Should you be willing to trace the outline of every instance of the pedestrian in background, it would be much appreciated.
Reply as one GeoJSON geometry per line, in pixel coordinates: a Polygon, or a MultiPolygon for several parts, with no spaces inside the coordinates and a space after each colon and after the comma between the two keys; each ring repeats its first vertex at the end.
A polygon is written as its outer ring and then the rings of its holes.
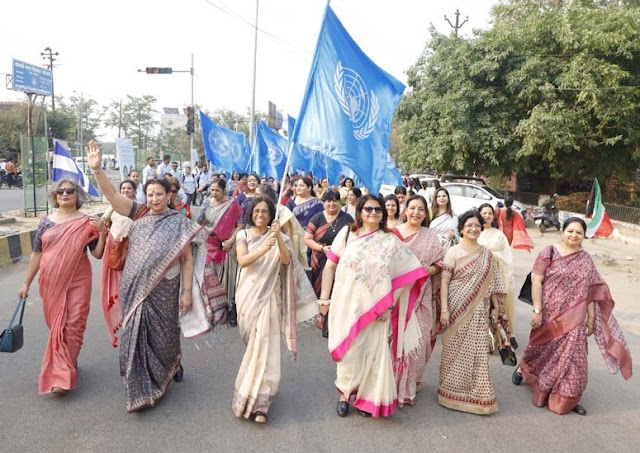
{"type": "Polygon", "coordinates": [[[157,172],[157,178],[161,179],[164,178],[164,174],[170,173],[171,167],[171,156],[167,154],[165,154],[162,161],[157,167],[156,174],[157,172]]]}
{"type": "Polygon", "coordinates": [[[182,187],[187,196],[186,204],[190,206],[195,205],[197,185],[197,181],[196,176],[192,173],[190,165],[184,168],[184,173],[182,179],[182,187]]]}
{"type": "Polygon", "coordinates": [[[149,179],[157,178],[156,167],[156,162],[154,157],[147,157],[146,161],[147,165],[143,169],[142,175],[143,177],[143,186],[149,179]]]}
{"type": "MultiPolygon", "coordinates": [[[[55,393],[63,395],[77,386],[77,365],[90,308],[92,281],[91,265],[87,256],[87,247],[96,259],[102,258],[108,230],[97,218],[87,216],[78,210],[88,199],[88,195],[77,182],[64,178],[55,183],[50,193],[51,202],[56,211],[42,218],[35,236],[27,274],[18,296],[23,299],[28,298],[30,285],[39,271],[39,289],[42,300],[45,320],[50,332],[42,362],[39,380],[39,394],[55,393]]],[[[101,161],[99,157],[93,164],[101,169],[101,161]]]]}

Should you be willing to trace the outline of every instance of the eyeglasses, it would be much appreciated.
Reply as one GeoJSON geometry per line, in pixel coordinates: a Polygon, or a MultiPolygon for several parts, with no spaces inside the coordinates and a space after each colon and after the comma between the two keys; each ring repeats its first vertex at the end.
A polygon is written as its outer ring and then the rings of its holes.
{"type": "Polygon", "coordinates": [[[173,193],[177,193],[180,191],[177,189],[173,189],[169,192],[173,193]]]}
{"type": "Polygon", "coordinates": [[[364,211],[370,214],[374,212],[377,213],[382,213],[383,209],[380,207],[366,206],[362,208],[364,211]]]}
{"type": "Polygon", "coordinates": [[[74,188],[60,188],[62,189],[57,189],[56,192],[57,195],[62,195],[66,193],[66,194],[73,195],[76,193],[76,189],[74,188]]]}
{"type": "Polygon", "coordinates": [[[468,224],[463,226],[465,227],[463,228],[470,229],[482,229],[482,226],[479,224],[468,224]]]}

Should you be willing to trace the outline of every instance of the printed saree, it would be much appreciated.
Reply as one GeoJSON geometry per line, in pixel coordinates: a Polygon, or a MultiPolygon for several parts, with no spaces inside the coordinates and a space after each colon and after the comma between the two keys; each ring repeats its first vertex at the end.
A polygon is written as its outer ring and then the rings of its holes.
{"type": "Polygon", "coordinates": [[[444,262],[443,275],[450,275],[448,298],[448,308],[450,316],[450,326],[444,331],[439,380],[438,400],[440,404],[451,409],[482,415],[490,414],[499,411],[494,388],[489,371],[487,348],[487,333],[489,325],[490,295],[495,294],[499,295],[499,319],[506,332],[510,332],[502,300],[507,291],[494,258],[487,248],[482,245],[478,250],[468,253],[459,245],[450,249],[445,255],[444,262]]]}
{"type": "Polygon", "coordinates": [[[90,217],[86,216],[57,224],[45,230],[42,236],[42,251],[39,270],[39,289],[42,300],[45,321],[50,331],[41,367],[39,379],[39,394],[51,393],[53,386],[68,390],[75,388],[77,379],[77,362],[82,344],[90,307],[92,274],[90,263],[85,251],[87,245],[98,237],[99,233],[89,222],[90,217]]]}
{"type": "Polygon", "coordinates": [[[379,231],[360,236],[345,226],[334,240],[331,250],[327,252],[327,258],[338,264],[335,274],[329,318],[330,326],[328,344],[333,360],[337,362],[337,372],[336,385],[338,392],[347,397],[355,394],[354,407],[367,412],[376,417],[393,415],[397,402],[397,391],[394,373],[402,373],[407,364],[407,358],[418,353],[421,337],[421,332],[413,312],[429,275],[413,253],[392,234],[379,231]],[[390,320],[386,322],[377,321],[378,316],[391,308],[392,312],[390,320]]]}
{"type": "MultiPolygon", "coordinates": [[[[412,405],[416,396],[417,384],[421,383],[423,374],[432,351],[431,341],[435,336],[437,330],[434,313],[439,313],[440,305],[440,273],[429,279],[424,286],[420,297],[415,306],[415,315],[421,334],[418,350],[406,358],[406,367],[395,375],[398,389],[398,406],[402,408],[404,404],[412,405]]],[[[425,270],[432,265],[442,267],[444,255],[444,251],[436,235],[429,228],[423,227],[416,233],[403,239],[399,231],[394,231],[416,256],[425,270]]]]}
{"type": "Polygon", "coordinates": [[[552,413],[563,414],[570,412],[578,403],[587,385],[588,373],[586,321],[588,303],[595,302],[595,315],[594,334],[596,342],[611,373],[621,372],[625,380],[632,376],[632,361],[629,349],[613,312],[614,303],[607,285],[600,275],[588,252],[582,251],[562,257],[557,247],[553,252],[553,261],[551,252],[552,246],[548,246],[540,253],[534,265],[533,274],[544,276],[542,299],[542,311],[543,321],[540,327],[531,331],[529,342],[521,361],[521,371],[526,383],[533,388],[533,404],[541,408],[547,404],[552,413]]]}
{"type": "MultiPolygon", "coordinates": [[[[242,268],[238,281],[236,297],[239,330],[242,338],[247,347],[237,374],[232,402],[232,412],[237,417],[249,418],[256,412],[267,413],[271,402],[278,390],[280,379],[280,336],[284,336],[288,350],[296,357],[297,353],[297,333],[296,324],[314,317],[318,312],[316,297],[301,266],[293,255],[293,248],[288,236],[281,234],[291,254],[290,263],[286,266],[281,264],[277,245],[249,266],[242,268]]],[[[269,234],[253,237],[244,229],[237,234],[237,243],[246,243],[249,252],[256,250],[268,238],[269,234]]]]}
{"type": "MultiPolygon", "coordinates": [[[[157,215],[148,214],[135,221],[130,236],[129,250],[123,271],[120,289],[120,299],[123,316],[120,345],[120,372],[126,388],[127,409],[130,413],[154,405],[164,394],[179,367],[181,358],[179,314],[180,266],[179,259],[187,245],[191,243],[200,231],[200,227],[175,210],[169,210],[157,215]]],[[[130,217],[135,217],[135,213],[141,206],[134,203],[130,217]]]]}
{"type": "Polygon", "coordinates": [[[433,218],[430,223],[429,228],[437,235],[441,245],[445,252],[459,241],[459,238],[457,234],[458,228],[458,220],[457,216],[453,216],[445,213],[433,218]],[[456,233],[456,237],[453,239],[449,239],[449,233],[452,229],[456,233]]]}
{"type": "Polygon", "coordinates": [[[227,257],[227,252],[222,249],[222,242],[230,238],[242,214],[242,210],[239,204],[232,198],[215,205],[208,204],[201,210],[197,223],[204,226],[204,231],[207,236],[206,243],[201,246],[197,246],[194,251],[194,284],[192,309],[181,315],[181,327],[183,334],[186,338],[192,338],[206,333],[219,324],[224,324],[226,320],[226,309],[228,305],[228,300],[224,285],[224,272],[228,272],[224,265],[227,257]]]}

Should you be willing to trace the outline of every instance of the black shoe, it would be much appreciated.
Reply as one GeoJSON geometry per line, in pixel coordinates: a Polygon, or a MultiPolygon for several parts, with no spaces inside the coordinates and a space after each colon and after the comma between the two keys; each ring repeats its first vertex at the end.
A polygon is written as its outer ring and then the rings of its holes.
{"type": "Polygon", "coordinates": [[[348,415],[349,411],[349,405],[348,401],[345,401],[339,400],[337,404],[337,413],[339,417],[345,417],[348,415]]]}
{"type": "Polygon", "coordinates": [[[510,343],[513,349],[516,350],[517,350],[519,345],[518,344],[514,336],[510,338],[510,343]]]}
{"type": "Polygon", "coordinates": [[[508,345],[504,348],[499,350],[500,356],[501,356],[501,360],[504,365],[511,366],[516,366],[517,364],[517,360],[515,354],[515,352],[508,345]]]}
{"type": "Polygon", "coordinates": [[[323,316],[324,320],[322,332],[322,337],[327,338],[328,338],[329,333],[328,326],[329,323],[328,318],[328,314],[324,315],[320,315],[323,316]]]}
{"type": "Polygon", "coordinates": [[[359,409],[358,410],[359,415],[363,416],[364,417],[372,417],[372,414],[369,413],[363,410],[359,409]]]}
{"type": "Polygon", "coordinates": [[[523,377],[519,369],[517,369],[513,372],[512,376],[512,380],[513,384],[518,386],[522,383],[523,379],[523,377]]]}
{"type": "Polygon", "coordinates": [[[582,405],[578,404],[571,410],[577,414],[583,416],[587,415],[587,410],[582,405]]]}
{"type": "Polygon", "coordinates": [[[184,370],[182,365],[181,364],[179,370],[175,373],[174,377],[174,381],[177,382],[182,382],[183,380],[184,374],[184,370]]]}
{"type": "Polygon", "coordinates": [[[237,317],[236,304],[237,303],[233,302],[229,310],[228,322],[230,327],[236,327],[237,325],[237,317]]]}

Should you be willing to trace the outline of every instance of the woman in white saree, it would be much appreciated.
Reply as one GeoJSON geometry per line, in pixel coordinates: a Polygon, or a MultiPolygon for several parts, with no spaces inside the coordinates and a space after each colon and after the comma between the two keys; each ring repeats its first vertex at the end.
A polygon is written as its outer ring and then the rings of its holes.
{"type": "Polygon", "coordinates": [[[435,192],[431,209],[431,221],[429,227],[438,237],[441,244],[445,252],[452,246],[456,244],[460,241],[460,237],[458,233],[458,218],[453,214],[451,204],[449,193],[445,188],[438,188],[435,192]]]}
{"type": "Polygon", "coordinates": [[[287,236],[281,233],[279,223],[275,218],[275,205],[265,197],[256,197],[246,215],[247,228],[237,234],[236,242],[238,261],[241,271],[236,291],[236,299],[239,329],[243,340],[247,346],[236,380],[232,406],[233,415],[250,419],[258,423],[266,423],[269,406],[278,389],[280,378],[280,337],[282,331],[289,350],[295,357],[297,352],[296,324],[316,316],[318,312],[315,295],[303,270],[293,255],[291,243],[287,236]]]}
{"type": "Polygon", "coordinates": [[[336,386],[340,396],[337,406],[337,414],[342,417],[348,415],[350,396],[355,395],[354,406],[362,416],[385,417],[392,415],[397,404],[397,393],[394,374],[408,366],[407,356],[418,353],[421,335],[414,313],[415,306],[429,275],[413,253],[386,229],[386,213],[382,199],[369,194],[357,201],[356,221],[352,227],[344,226],[327,252],[327,262],[323,273],[320,303],[328,303],[331,294],[331,308],[329,312],[329,347],[333,360],[337,362],[336,386]]]}

